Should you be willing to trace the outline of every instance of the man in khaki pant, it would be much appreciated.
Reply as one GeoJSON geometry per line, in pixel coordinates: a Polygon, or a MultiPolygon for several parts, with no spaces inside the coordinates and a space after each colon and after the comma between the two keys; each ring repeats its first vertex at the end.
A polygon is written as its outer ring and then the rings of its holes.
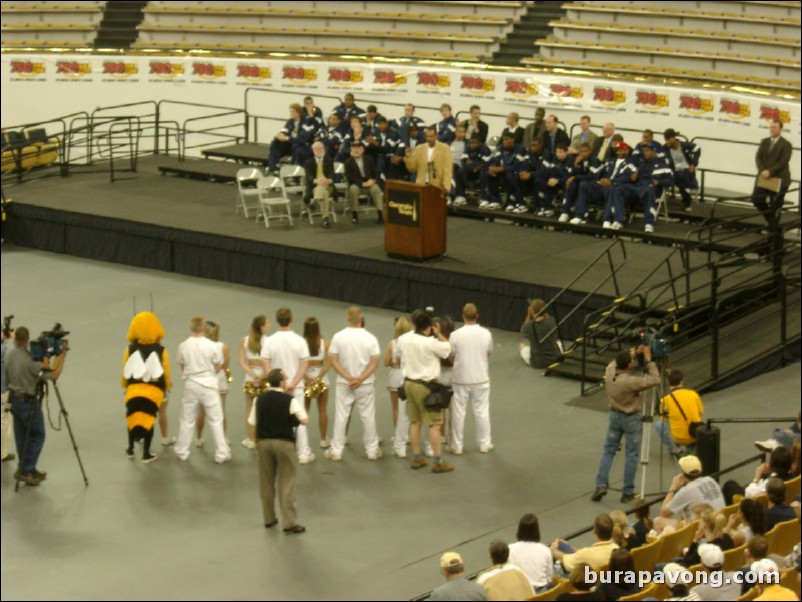
{"type": "Polygon", "coordinates": [[[331,200],[334,193],[334,167],[333,160],[327,157],[324,144],[318,141],[312,145],[313,156],[304,163],[305,177],[305,185],[304,202],[307,206],[307,211],[313,211],[312,202],[318,203],[323,220],[322,224],[325,229],[331,228],[332,215],[330,209],[331,200]]]}

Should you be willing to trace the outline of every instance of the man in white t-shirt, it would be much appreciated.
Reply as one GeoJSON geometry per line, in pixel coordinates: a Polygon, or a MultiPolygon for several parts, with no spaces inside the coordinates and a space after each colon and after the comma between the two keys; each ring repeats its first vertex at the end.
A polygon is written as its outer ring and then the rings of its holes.
{"type": "Polygon", "coordinates": [[[174,448],[176,455],[180,460],[185,461],[189,458],[191,442],[200,405],[204,407],[206,415],[206,421],[211,431],[215,447],[215,462],[222,463],[231,460],[231,452],[223,430],[223,412],[219,394],[217,373],[222,369],[224,359],[221,346],[205,337],[205,319],[201,316],[193,316],[190,321],[191,336],[179,345],[177,361],[182,370],[184,385],[178,437],[174,448]]]}
{"type": "MultiPolygon", "coordinates": [[[[310,356],[308,345],[305,339],[292,331],[292,311],[288,308],[279,308],[276,313],[276,321],[279,327],[273,335],[263,339],[261,351],[261,357],[264,363],[264,374],[268,374],[273,369],[282,369],[287,377],[286,392],[303,403],[304,399],[304,386],[303,377],[307,370],[310,356]]],[[[306,425],[301,424],[296,431],[296,445],[299,464],[307,464],[312,462],[316,459],[309,445],[306,425]]]]}
{"type": "Polygon", "coordinates": [[[678,463],[682,472],[675,476],[663,501],[661,509],[661,516],[668,518],[677,518],[684,514],[687,519],[689,509],[697,504],[708,504],[716,511],[721,510],[726,504],[721,490],[717,482],[712,477],[702,476],[702,464],[698,457],[693,455],[689,455],[680,459],[678,463]]]}
{"type": "Polygon", "coordinates": [[[336,389],[334,430],[330,448],[326,450],[325,456],[334,461],[341,461],[345,444],[346,428],[351,409],[355,404],[363,425],[363,439],[368,460],[378,460],[382,455],[379,445],[375,417],[375,398],[374,373],[378,366],[381,353],[378,340],[363,327],[363,313],[359,307],[351,306],[347,313],[347,327],[336,333],[332,338],[328,351],[332,367],[337,374],[336,389]]]}
{"type": "Polygon", "coordinates": [[[464,306],[462,314],[464,326],[453,332],[450,337],[454,367],[452,384],[454,393],[451,405],[451,451],[456,455],[462,454],[465,417],[468,402],[472,403],[476,424],[476,438],[481,453],[488,453],[493,449],[489,411],[490,380],[489,375],[489,357],[492,352],[493,341],[490,331],[478,324],[479,315],[475,304],[469,303],[464,306]]]}

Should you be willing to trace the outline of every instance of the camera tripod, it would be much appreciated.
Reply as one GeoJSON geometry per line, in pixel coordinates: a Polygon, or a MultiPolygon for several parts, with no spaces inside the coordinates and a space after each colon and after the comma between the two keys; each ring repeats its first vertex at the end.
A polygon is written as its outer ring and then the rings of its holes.
{"type": "MultiPolygon", "coordinates": [[[[21,479],[22,464],[25,460],[30,443],[31,430],[37,409],[41,408],[42,402],[48,399],[48,380],[44,371],[39,374],[36,395],[30,406],[25,436],[19,460],[20,464],[20,468],[16,474],[15,492],[19,491],[19,486],[21,479]]],[[[59,416],[64,418],[76,458],[84,480],[85,486],[88,486],[88,480],[80,455],[74,435],[69,420],[69,415],[64,404],[58,387],[55,381],[50,381],[54,389],[59,406],[59,416]]]]}
{"type": "Polygon", "coordinates": [[[668,366],[668,357],[655,359],[660,375],[660,383],[642,393],[645,397],[642,407],[642,432],[640,456],[641,474],[640,499],[645,499],[645,495],[654,496],[661,496],[665,494],[663,487],[663,462],[665,450],[660,437],[656,437],[660,451],[659,456],[658,477],[659,491],[646,494],[645,490],[646,486],[647,470],[650,460],[651,442],[654,431],[654,420],[663,418],[660,412],[661,401],[665,396],[665,392],[669,389],[666,385],[666,370],[668,366]]]}

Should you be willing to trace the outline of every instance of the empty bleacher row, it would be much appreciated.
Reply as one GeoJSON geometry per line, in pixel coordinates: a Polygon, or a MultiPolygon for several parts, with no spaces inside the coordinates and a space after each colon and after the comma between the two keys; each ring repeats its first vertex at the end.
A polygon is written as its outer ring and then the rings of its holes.
{"type": "Polygon", "coordinates": [[[4,175],[13,171],[27,171],[36,167],[49,167],[57,161],[59,153],[59,139],[48,136],[44,128],[35,128],[22,131],[2,131],[2,174],[4,175]]]}
{"type": "Polygon", "coordinates": [[[0,17],[2,25],[2,47],[28,46],[35,47],[86,47],[92,45],[96,37],[106,2],[99,0],[76,0],[68,2],[50,2],[42,1],[20,2],[3,2],[0,17]]]}
{"type": "Polygon", "coordinates": [[[648,75],[764,86],[794,90],[800,89],[801,17],[800,2],[651,2],[647,4],[621,1],[573,2],[565,4],[566,18],[551,22],[553,35],[537,41],[541,54],[524,60],[525,64],[542,67],[564,66],[635,75],[648,75]]]}

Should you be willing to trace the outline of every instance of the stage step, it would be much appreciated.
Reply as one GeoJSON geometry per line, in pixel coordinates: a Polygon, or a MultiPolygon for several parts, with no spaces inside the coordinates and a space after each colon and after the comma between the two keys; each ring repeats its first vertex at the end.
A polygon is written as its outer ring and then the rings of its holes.
{"type": "Polygon", "coordinates": [[[169,174],[215,182],[236,182],[236,173],[242,168],[242,164],[206,159],[186,159],[182,161],[174,158],[164,157],[159,162],[158,171],[165,175],[169,174]]]}
{"type": "Polygon", "coordinates": [[[205,149],[201,151],[205,158],[210,159],[215,158],[235,161],[241,164],[253,164],[266,166],[268,162],[269,144],[257,143],[248,142],[205,149]]]}

